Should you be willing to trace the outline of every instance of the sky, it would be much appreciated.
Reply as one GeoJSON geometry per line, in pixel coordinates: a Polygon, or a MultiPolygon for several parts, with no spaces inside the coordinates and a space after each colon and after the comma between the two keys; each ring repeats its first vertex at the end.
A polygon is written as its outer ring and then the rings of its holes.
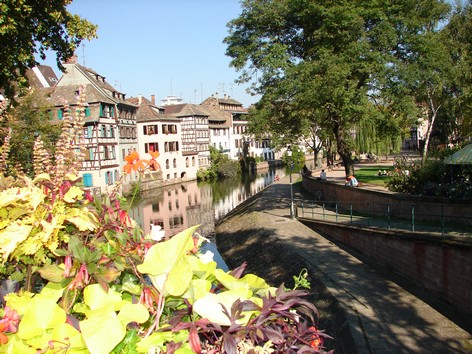
{"type": "MultiPolygon", "coordinates": [[[[77,14],[98,26],[98,38],[91,41],[84,41],[76,52],[79,64],[92,69],[101,75],[113,86],[128,97],[143,96],[150,99],[151,95],[155,95],[157,104],[165,97],[171,95],[181,97],[185,103],[198,104],[216,92],[221,99],[225,94],[240,102],[246,107],[258,101],[256,97],[251,96],[245,91],[249,84],[239,85],[234,82],[240,74],[230,66],[230,58],[225,55],[226,45],[222,43],[228,32],[227,23],[241,14],[240,0],[75,0],[67,9],[72,13],[77,14]]],[[[61,74],[55,63],[55,53],[48,53],[46,60],[40,63],[53,67],[57,75],[61,74]]]]}

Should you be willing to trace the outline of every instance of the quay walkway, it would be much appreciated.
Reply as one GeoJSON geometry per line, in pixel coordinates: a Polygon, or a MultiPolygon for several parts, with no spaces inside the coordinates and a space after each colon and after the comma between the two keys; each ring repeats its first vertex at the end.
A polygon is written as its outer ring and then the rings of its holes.
{"type": "MultiPolygon", "coordinates": [[[[297,255],[297,261],[302,260],[309,274],[316,275],[316,281],[320,281],[335,299],[345,314],[350,340],[341,352],[347,353],[385,354],[392,353],[472,353],[472,336],[469,332],[470,324],[456,317],[457,313],[437,303],[426,294],[419,296],[401,286],[390,276],[374,266],[362,262],[359,257],[324,237],[302,223],[290,217],[291,189],[295,198],[304,197],[289,182],[289,175],[274,183],[230,212],[216,228],[217,243],[236,228],[240,228],[244,232],[262,232],[266,235],[270,235],[271,240],[282,243],[297,255]]],[[[328,171],[328,178],[338,178],[335,171],[328,171]]],[[[292,176],[294,184],[299,175],[294,173],[292,176]]],[[[233,240],[236,245],[239,240],[233,240]]]]}

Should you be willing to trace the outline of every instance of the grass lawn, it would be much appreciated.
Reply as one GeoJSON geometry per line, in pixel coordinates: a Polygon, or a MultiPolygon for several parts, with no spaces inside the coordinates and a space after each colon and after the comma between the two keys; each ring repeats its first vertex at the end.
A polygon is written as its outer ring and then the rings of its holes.
{"type": "Polygon", "coordinates": [[[382,171],[386,169],[387,173],[394,171],[393,166],[389,167],[378,165],[380,166],[371,166],[359,168],[355,170],[355,174],[358,181],[361,182],[371,184],[384,186],[389,177],[387,176],[378,176],[378,171],[380,170],[382,171]]]}

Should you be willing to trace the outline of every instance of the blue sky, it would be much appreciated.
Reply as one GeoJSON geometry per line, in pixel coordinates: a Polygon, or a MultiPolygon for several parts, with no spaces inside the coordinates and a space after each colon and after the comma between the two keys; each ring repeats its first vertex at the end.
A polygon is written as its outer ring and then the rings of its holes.
{"type": "MultiPolygon", "coordinates": [[[[225,55],[226,47],[222,42],[228,34],[226,24],[241,13],[240,0],[123,0],[74,0],[68,8],[70,12],[77,14],[98,26],[98,38],[90,42],[86,41],[76,52],[79,63],[96,71],[105,77],[108,82],[129,97],[141,94],[148,98],[154,93],[157,102],[169,95],[181,96],[185,102],[198,104],[204,99],[217,92],[221,98],[226,94],[237,100],[247,107],[258,100],[245,92],[248,85],[237,85],[234,81],[239,75],[234,68],[229,67],[230,58],[225,55]]],[[[53,67],[58,75],[61,75],[55,64],[55,54],[51,53],[44,63],[53,67]]]]}

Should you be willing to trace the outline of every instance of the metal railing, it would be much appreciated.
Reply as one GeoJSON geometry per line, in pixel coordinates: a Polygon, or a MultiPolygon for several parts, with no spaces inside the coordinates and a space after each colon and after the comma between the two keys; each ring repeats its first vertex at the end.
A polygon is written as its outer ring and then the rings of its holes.
{"type": "Polygon", "coordinates": [[[297,216],[309,219],[318,220],[355,225],[388,229],[408,230],[414,232],[430,232],[439,233],[442,235],[455,235],[472,236],[472,216],[466,216],[446,215],[442,204],[437,208],[439,212],[432,210],[425,210],[424,206],[416,205],[372,203],[342,203],[335,201],[324,201],[317,198],[317,200],[296,200],[297,216]]]}

